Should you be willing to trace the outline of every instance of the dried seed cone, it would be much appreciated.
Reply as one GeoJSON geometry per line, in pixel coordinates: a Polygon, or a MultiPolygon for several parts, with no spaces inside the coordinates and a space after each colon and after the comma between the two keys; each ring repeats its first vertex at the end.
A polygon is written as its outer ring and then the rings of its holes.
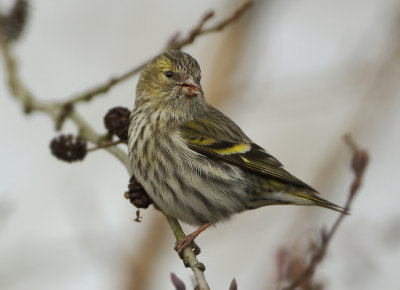
{"type": "Polygon", "coordinates": [[[81,160],[86,156],[87,150],[87,145],[86,141],[79,137],[76,137],[71,134],[67,135],[63,135],[53,138],[50,144],[50,148],[53,155],[59,159],[68,162],[73,162],[81,160]]]}
{"type": "Polygon", "coordinates": [[[14,5],[6,15],[0,15],[0,24],[2,28],[2,33],[5,41],[10,42],[14,42],[18,40],[22,34],[26,25],[28,14],[29,6],[27,0],[16,0],[14,5]]]}
{"type": "Polygon", "coordinates": [[[104,118],[104,122],[105,126],[110,133],[115,135],[123,141],[127,141],[128,137],[128,133],[130,113],[131,113],[129,109],[122,107],[117,107],[110,109],[107,113],[104,118]]]}
{"type": "Polygon", "coordinates": [[[138,208],[146,208],[151,204],[153,203],[152,199],[150,198],[145,190],[141,185],[140,182],[139,184],[133,175],[130,180],[130,182],[128,186],[128,190],[125,194],[125,198],[129,199],[132,204],[138,208]]]}

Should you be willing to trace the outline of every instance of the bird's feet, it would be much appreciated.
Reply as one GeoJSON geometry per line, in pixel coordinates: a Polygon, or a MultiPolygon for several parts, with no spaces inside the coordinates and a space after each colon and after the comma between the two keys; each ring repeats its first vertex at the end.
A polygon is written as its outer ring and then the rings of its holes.
{"type": "Polygon", "coordinates": [[[183,257],[183,253],[184,249],[191,245],[193,249],[193,253],[196,255],[200,254],[201,251],[199,247],[194,241],[195,239],[198,235],[212,224],[213,223],[209,222],[201,226],[196,230],[190,234],[183,238],[178,240],[177,241],[174,248],[182,259],[183,257]]]}
{"type": "Polygon", "coordinates": [[[188,247],[192,247],[193,252],[196,256],[200,254],[201,253],[201,249],[200,248],[195,242],[193,237],[189,237],[191,236],[189,235],[177,241],[174,248],[175,250],[179,255],[182,260],[183,258],[183,250],[188,247]]]}

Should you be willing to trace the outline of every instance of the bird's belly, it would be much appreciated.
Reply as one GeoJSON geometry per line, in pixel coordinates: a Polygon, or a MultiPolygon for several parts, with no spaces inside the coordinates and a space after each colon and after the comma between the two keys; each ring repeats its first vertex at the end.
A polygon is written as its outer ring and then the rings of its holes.
{"type": "Polygon", "coordinates": [[[228,164],[222,161],[216,161],[190,150],[178,131],[172,132],[167,132],[160,130],[156,137],[149,134],[150,130],[143,119],[136,127],[131,127],[129,155],[134,175],[152,199],[157,207],[167,214],[189,224],[199,225],[208,222],[215,222],[229,218],[232,214],[240,212],[246,209],[246,199],[247,181],[242,170],[236,166],[228,164]],[[156,142],[151,142],[151,138],[156,138],[156,142]]]}
{"type": "Polygon", "coordinates": [[[140,140],[135,149],[130,151],[131,164],[135,177],[152,199],[157,207],[166,214],[189,224],[198,225],[208,222],[215,222],[228,219],[231,215],[246,210],[246,182],[243,172],[235,166],[211,160],[189,149],[179,148],[173,143],[168,145],[164,143],[157,144],[153,147],[149,146],[145,140],[140,140]]]}
{"type": "Polygon", "coordinates": [[[217,222],[221,220],[225,220],[235,213],[240,212],[246,209],[244,200],[246,195],[244,185],[234,181],[228,182],[202,175],[194,171],[190,172],[189,169],[182,172],[175,172],[167,175],[163,178],[158,178],[156,183],[140,178],[144,187],[158,208],[168,215],[176,218],[188,224],[199,225],[209,222],[217,222]]]}

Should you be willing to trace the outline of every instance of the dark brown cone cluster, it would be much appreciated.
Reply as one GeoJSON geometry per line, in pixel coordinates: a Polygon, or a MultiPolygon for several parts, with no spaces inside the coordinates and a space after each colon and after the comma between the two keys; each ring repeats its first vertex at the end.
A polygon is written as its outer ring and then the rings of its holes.
{"type": "Polygon", "coordinates": [[[87,152],[87,145],[86,141],[79,137],[76,137],[71,134],[67,135],[63,135],[53,138],[50,144],[50,148],[53,155],[59,159],[68,162],[73,162],[81,160],[84,158],[87,152]]]}
{"type": "Polygon", "coordinates": [[[130,113],[131,113],[129,109],[122,107],[117,107],[110,109],[107,113],[104,118],[104,122],[105,126],[110,133],[116,135],[119,139],[123,141],[127,141],[128,139],[128,131],[130,120],[130,113]]]}
{"type": "Polygon", "coordinates": [[[1,30],[5,41],[10,42],[17,41],[20,37],[26,25],[27,18],[28,14],[28,2],[25,0],[15,0],[14,4],[8,13],[3,15],[2,13],[0,16],[0,20],[1,30]]]}
{"type": "Polygon", "coordinates": [[[152,199],[148,196],[145,190],[141,185],[140,182],[139,184],[133,175],[130,180],[130,182],[128,186],[128,191],[124,194],[125,198],[129,199],[132,204],[138,208],[146,208],[151,204],[153,203],[152,199]]]}

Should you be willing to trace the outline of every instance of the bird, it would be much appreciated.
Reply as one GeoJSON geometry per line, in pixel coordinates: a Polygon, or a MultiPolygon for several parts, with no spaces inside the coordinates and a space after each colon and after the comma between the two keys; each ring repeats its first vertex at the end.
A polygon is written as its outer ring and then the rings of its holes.
{"type": "Polygon", "coordinates": [[[212,224],[229,219],[232,215],[248,210],[270,205],[281,205],[288,204],[297,205],[318,206],[345,213],[343,208],[320,197],[318,191],[285,170],[281,162],[247,136],[233,120],[206,102],[200,82],[201,72],[198,62],[190,55],[180,50],[169,50],[153,58],[142,70],[136,89],[136,98],[130,117],[128,140],[129,161],[134,176],[154,202],[155,206],[166,215],[191,225],[199,226],[195,231],[176,243],[175,248],[180,254],[198,235],[212,224]]]}

